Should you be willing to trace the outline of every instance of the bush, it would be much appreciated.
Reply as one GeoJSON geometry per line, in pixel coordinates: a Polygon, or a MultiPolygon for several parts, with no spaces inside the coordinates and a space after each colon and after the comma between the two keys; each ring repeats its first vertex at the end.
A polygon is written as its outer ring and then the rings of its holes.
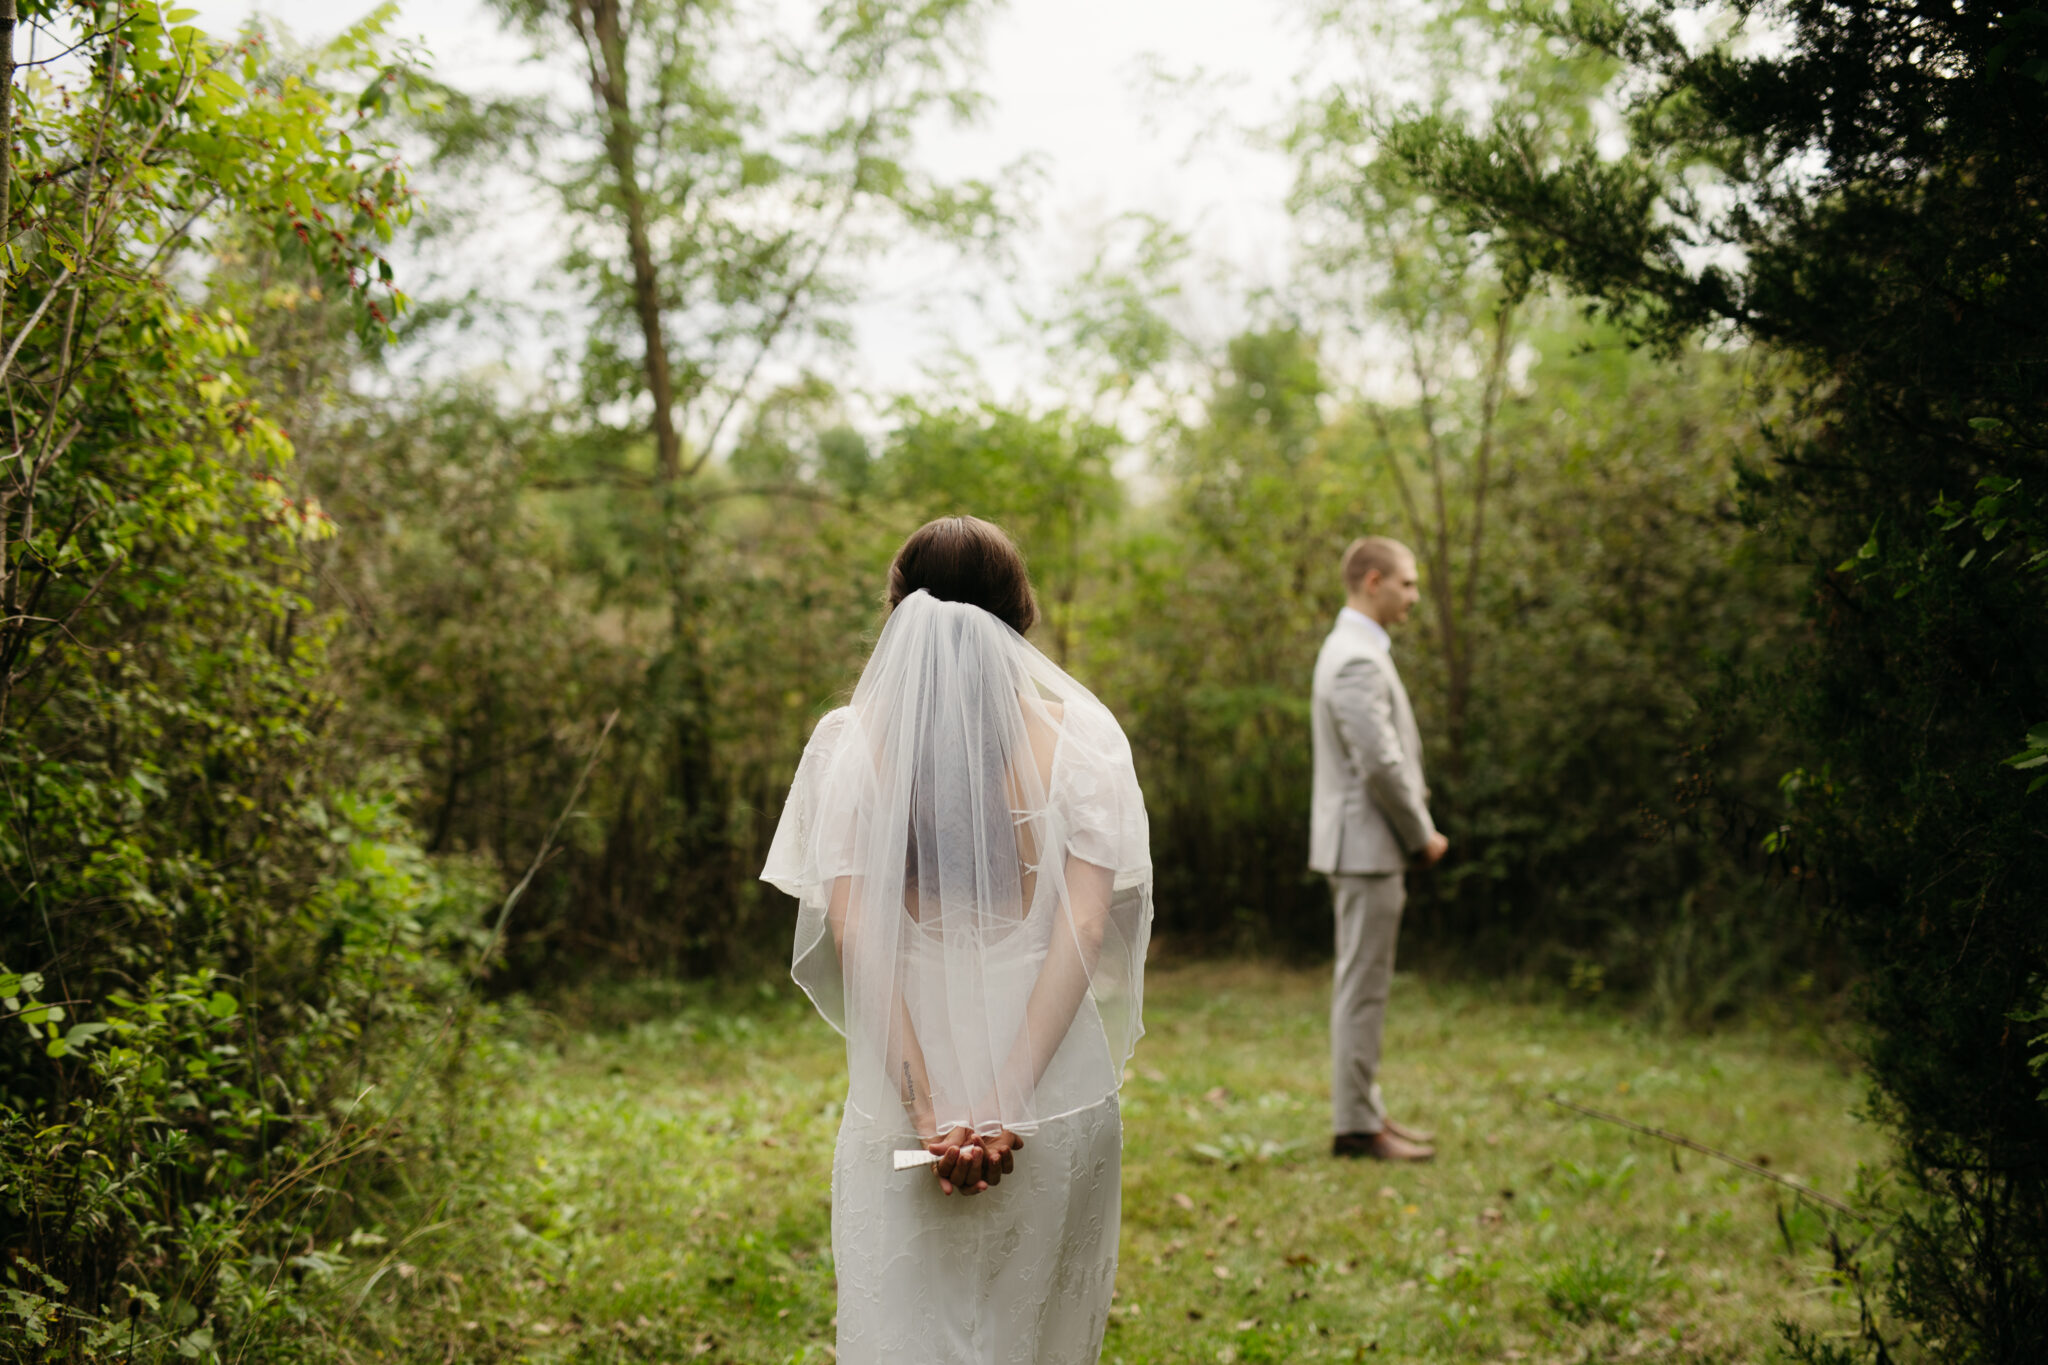
{"type": "Polygon", "coordinates": [[[295,1282],[326,1267],[321,1241],[348,1217],[337,1189],[370,1185],[405,1149],[397,1119],[429,1059],[445,1069],[479,907],[478,882],[462,864],[430,865],[417,850],[386,774],[344,766],[323,740],[335,703],[322,686],[332,623],[307,610],[304,546],[332,529],[320,507],[284,491],[290,441],[243,390],[247,311],[194,299],[190,229],[203,222],[216,249],[279,252],[340,298],[373,340],[397,305],[377,247],[405,217],[406,190],[374,123],[386,68],[368,27],[294,67],[266,67],[258,44],[219,45],[147,2],[105,27],[101,6],[24,5],[33,18],[79,30],[79,59],[17,90],[4,227],[17,261],[8,298],[42,303],[13,311],[6,415],[22,439],[0,498],[6,613],[0,624],[0,997],[0,1357],[76,1361],[120,1351],[216,1359],[289,1310],[295,1282]],[[362,100],[336,101],[332,82],[375,77],[362,100]]]}

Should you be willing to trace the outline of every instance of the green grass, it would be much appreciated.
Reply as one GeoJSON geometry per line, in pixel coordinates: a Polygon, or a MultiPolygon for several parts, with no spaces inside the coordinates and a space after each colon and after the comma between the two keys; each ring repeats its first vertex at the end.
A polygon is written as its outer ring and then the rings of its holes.
{"type": "MultiPolygon", "coordinates": [[[[1197,966],[1151,974],[1145,1038],[1125,1089],[1124,1241],[1105,1362],[1359,1360],[1761,1360],[1771,1355],[1779,1316],[1833,1330],[1854,1320],[1828,1275],[1824,1223],[1772,1184],[1544,1103],[1553,1091],[1712,1143],[1833,1192],[1882,1154],[1876,1135],[1851,1117],[1860,1089],[1844,1055],[1814,1034],[1752,1026],[1700,1037],[1652,1031],[1613,1017],[1400,977],[1390,1009],[1386,1086],[1401,1115],[1439,1131],[1441,1156],[1426,1168],[1334,1161],[1328,1155],[1325,975],[1270,967],[1197,966]]],[[[354,1361],[822,1361],[831,1359],[830,1156],[843,1082],[837,1038],[786,989],[682,992],[654,1020],[552,1034],[515,1046],[513,1075],[477,1118],[494,1143],[453,1192],[414,1191],[391,1204],[390,1225],[352,1250],[359,1267],[327,1316],[336,1353],[354,1361]]]]}

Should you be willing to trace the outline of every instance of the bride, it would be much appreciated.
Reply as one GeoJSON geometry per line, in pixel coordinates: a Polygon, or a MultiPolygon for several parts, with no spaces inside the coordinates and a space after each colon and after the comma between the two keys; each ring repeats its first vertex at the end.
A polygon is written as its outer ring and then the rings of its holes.
{"type": "Polygon", "coordinates": [[[844,1365],[1061,1365],[1098,1360],[1113,1285],[1119,1228],[1120,1076],[1140,1031],[1142,967],[1152,911],[1147,822],[1126,739],[1108,709],[1025,640],[1038,611],[1021,555],[999,527],[969,516],[927,523],[901,546],[889,573],[889,616],[848,705],[821,719],[802,758],[762,876],[800,902],[792,975],[846,1040],[850,1088],[834,1157],[832,1231],[838,1287],[837,1358],[844,1365]]]}

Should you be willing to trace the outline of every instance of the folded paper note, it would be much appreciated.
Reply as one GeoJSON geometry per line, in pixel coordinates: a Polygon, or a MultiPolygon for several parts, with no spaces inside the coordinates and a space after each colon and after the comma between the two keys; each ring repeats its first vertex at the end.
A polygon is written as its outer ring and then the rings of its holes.
{"type": "Polygon", "coordinates": [[[895,1171],[903,1171],[937,1164],[939,1157],[931,1152],[920,1149],[898,1150],[893,1153],[893,1166],[895,1171]]]}

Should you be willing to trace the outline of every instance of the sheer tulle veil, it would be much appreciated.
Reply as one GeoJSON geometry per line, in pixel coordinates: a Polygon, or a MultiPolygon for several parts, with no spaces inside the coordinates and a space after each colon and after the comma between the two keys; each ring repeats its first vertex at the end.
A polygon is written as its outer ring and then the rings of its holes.
{"type": "Polygon", "coordinates": [[[1110,1098],[1139,1034],[1143,963],[1153,907],[1147,820],[1124,733],[1094,696],[989,611],[917,592],[908,595],[890,615],[848,705],[821,720],[804,753],[762,875],[800,903],[791,972],[825,1017],[846,1036],[851,1102],[872,1119],[902,1114],[923,1138],[964,1126],[986,1135],[1005,1128],[1020,1132],[1110,1098]]]}

